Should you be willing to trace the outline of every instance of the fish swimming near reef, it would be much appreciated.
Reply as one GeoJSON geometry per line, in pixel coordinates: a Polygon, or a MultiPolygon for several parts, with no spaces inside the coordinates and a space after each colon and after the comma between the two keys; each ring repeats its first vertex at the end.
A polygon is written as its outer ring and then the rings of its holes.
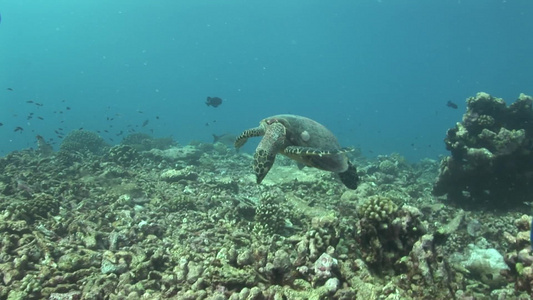
{"type": "Polygon", "coordinates": [[[233,145],[237,137],[236,135],[226,133],[220,135],[212,134],[213,136],[213,143],[215,143],[219,142],[226,145],[230,146],[234,146],[233,145]]]}
{"type": "Polygon", "coordinates": [[[458,105],[455,103],[451,101],[448,101],[446,105],[448,106],[446,107],[449,107],[453,109],[458,109],[458,105]]]}
{"type": "Polygon", "coordinates": [[[217,107],[222,104],[222,99],[218,97],[207,97],[207,98],[206,102],[205,102],[207,106],[211,106],[216,108],[217,107]]]}

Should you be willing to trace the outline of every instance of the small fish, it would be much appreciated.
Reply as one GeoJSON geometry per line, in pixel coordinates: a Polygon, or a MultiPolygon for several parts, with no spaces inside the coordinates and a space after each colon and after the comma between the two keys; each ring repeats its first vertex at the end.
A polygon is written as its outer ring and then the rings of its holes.
{"type": "Polygon", "coordinates": [[[13,89],[11,88],[7,88],[8,91],[13,91],[13,89]]]}
{"type": "Polygon", "coordinates": [[[14,131],[14,132],[18,132],[18,131],[22,132],[24,129],[21,127],[19,126],[15,128],[14,131]]]}
{"type": "Polygon", "coordinates": [[[449,107],[453,109],[457,109],[458,107],[459,106],[455,103],[451,101],[448,101],[446,105],[448,106],[446,107],[449,107]]]}
{"type": "Polygon", "coordinates": [[[150,120],[146,120],[142,123],[142,127],[144,127],[148,125],[149,121],[150,120]]]}
{"type": "Polygon", "coordinates": [[[217,107],[222,104],[222,99],[218,97],[207,97],[207,98],[206,102],[205,102],[207,106],[211,106],[216,108],[217,107]]]}
{"type": "Polygon", "coordinates": [[[66,109],[67,110],[71,110],[71,108],[67,106],[66,109]]]}
{"type": "Polygon", "coordinates": [[[41,120],[44,120],[44,118],[40,116],[36,117],[41,120]]]}
{"type": "Polygon", "coordinates": [[[0,122],[0,126],[3,126],[4,124],[0,122]]]}
{"type": "Polygon", "coordinates": [[[30,104],[35,102],[31,100],[27,100],[29,101],[26,101],[26,103],[30,103],[30,104]]]}
{"type": "Polygon", "coordinates": [[[44,104],[35,102],[35,105],[42,107],[44,104]]]}

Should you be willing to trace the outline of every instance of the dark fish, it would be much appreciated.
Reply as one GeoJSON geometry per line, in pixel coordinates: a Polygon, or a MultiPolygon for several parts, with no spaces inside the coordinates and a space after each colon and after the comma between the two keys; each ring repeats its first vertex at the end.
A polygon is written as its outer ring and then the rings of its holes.
{"type": "Polygon", "coordinates": [[[26,103],[33,103],[35,102],[31,100],[27,100],[29,101],[26,101],[26,103]]]}
{"type": "Polygon", "coordinates": [[[41,120],[44,120],[44,118],[40,116],[36,117],[41,120]]]}
{"type": "Polygon", "coordinates": [[[24,129],[21,127],[16,127],[14,130],[14,132],[21,131],[21,133],[24,129]]]}
{"type": "Polygon", "coordinates": [[[206,102],[205,102],[207,106],[211,106],[216,108],[217,107],[222,104],[222,99],[218,97],[207,97],[207,98],[206,102]]]}
{"type": "Polygon", "coordinates": [[[142,127],[144,127],[148,125],[149,121],[150,120],[146,120],[142,123],[142,127]]]}
{"type": "Polygon", "coordinates": [[[13,91],[13,89],[11,88],[7,88],[8,91],[13,91]]]}
{"type": "Polygon", "coordinates": [[[0,122],[0,126],[3,126],[3,123],[0,122]]]}
{"type": "Polygon", "coordinates": [[[71,108],[70,107],[66,107],[66,110],[71,110],[71,108]]]}
{"type": "Polygon", "coordinates": [[[449,107],[453,109],[457,109],[458,107],[459,106],[455,103],[451,101],[448,101],[446,105],[448,106],[446,107],[449,107]]]}
{"type": "Polygon", "coordinates": [[[44,106],[42,105],[44,104],[40,103],[35,102],[35,105],[40,106],[44,106]]]}

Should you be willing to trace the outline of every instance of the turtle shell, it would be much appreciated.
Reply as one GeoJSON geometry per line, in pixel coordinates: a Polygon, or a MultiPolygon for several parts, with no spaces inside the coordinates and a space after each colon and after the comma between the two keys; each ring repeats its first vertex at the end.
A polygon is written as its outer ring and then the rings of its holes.
{"type": "Polygon", "coordinates": [[[287,114],[271,116],[263,120],[264,124],[269,124],[276,122],[283,124],[286,130],[285,141],[284,146],[280,149],[280,153],[305,165],[327,171],[339,173],[346,171],[349,166],[349,161],[345,153],[339,144],[337,139],[333,133],[321,124],[311,119],[301,116],[287,114]]]}

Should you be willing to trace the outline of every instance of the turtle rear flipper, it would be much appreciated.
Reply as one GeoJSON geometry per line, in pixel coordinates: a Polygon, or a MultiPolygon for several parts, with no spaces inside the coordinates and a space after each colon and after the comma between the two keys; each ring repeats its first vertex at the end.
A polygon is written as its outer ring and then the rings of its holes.
{"type": "Polygon", "coordinates": [[[359,179],[356,168],[352,163],[348,161],[348,165],[349,165],[347,170],[338,174],[342,183],[348,188],[351,189],[355,190],[356,189],[358,185],[359,179]]]}
{"type": "Polygon", "coordinates": [[[237,150],[241,147],[247,142],[248,138],[261,136],[264,135],[264,129],[261,127],[258,127],[246,130],[239,135],[236,139],[234,143],[234,145],[237,150]]]}

